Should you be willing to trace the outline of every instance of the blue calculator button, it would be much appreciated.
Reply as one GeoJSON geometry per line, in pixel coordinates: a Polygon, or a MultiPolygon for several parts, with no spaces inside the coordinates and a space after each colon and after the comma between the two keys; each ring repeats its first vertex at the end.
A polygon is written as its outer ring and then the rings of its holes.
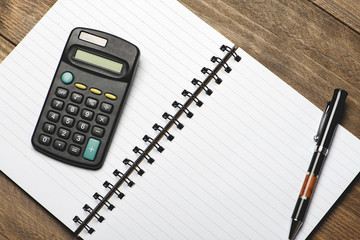
{"type": "Polygon", "coordinates": [[[100,144],[100,141],[96,139],[92,138],[89,138],[88,142],[85,149],[83,156],[86,159],[92,161],[94,160],[100,144]]]}
{"type": "Polygon", "coordinates": [[[68,84],[72,82],[74,78],[73,74],[70,72],[65,72],[61,75],[61,79],[63,83],[68,84]]]}

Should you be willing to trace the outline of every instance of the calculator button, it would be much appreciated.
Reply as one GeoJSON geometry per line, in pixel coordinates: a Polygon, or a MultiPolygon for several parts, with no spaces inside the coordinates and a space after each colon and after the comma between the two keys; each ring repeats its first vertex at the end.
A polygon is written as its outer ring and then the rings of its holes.
{"type": "Polygon", "coordinates": [[[57,88],[56,93],[55,92],[56,96],[57,96],[61,98],[66,98],[68,94],[68,90],[63,88],[59,88],[61,87],[57,88]]]}
{"type": "Polygon", "coordinates": [[[92,138],[89,138],[88,142],[85,149],[83,156],[85,159],[93,161],[94,160],[98,149],[100,144],[100,141],[96,139],[92,138]]]}
{"type": "Polygon", "coordinates": [[[64,106],[64,102],[60,100],[56,99],[53,99],[52,104],[51,102],[51,106],[55,109],[60,110],[62,110],[64,106]]]}
{"type": "Polygon", "coordinates": [[[88,132],[89,128],[89,124],[85,122],[81,121],[79,121],[77,125],[77,129],[80,131],[84,132],[88,132]]]}
{"type": "Polygon", "coordinates": [[[73,137],[73,141],[78,144],[83,144],[85,141],[85,136],[81,134],[77,133],[75,133],[73,137]]]}
{"type": "Polygon", "coordinates": [[[53,145],[55,149],[62,151],[64,151],[66,146],[66,143],[62,141],[58,140],[55,140],[54,143],[54,145],[53,145]]]}
{"type": "Polygon", "coordinates": [[[73,102],[81,104],[79,103],[81,103],[83,99],[83,95],[75,92],[74,91],[71,95],[71,98],[70,98],[73,102]]]}
{"type": "Polygon", "coordinates": [[[116,100],[117,98],[117,96],[113,94],[109,93],[105,93],[105,97],[106,97],[112,100],[116,100]]]}
{"type": "Polygon", "coordinates": [[[86,103],[86,107],[87,106],[94,109],[97,107],[98,101],[95,99],[88,97],[90,98],[87,98],[85,105],[86,103]]]}
{"type": "Polygon", "coordinates": [[[70,145],[68,150],[69,154],[70,154],[74,156],[79,156],[81,151],[81,148],[79,147],[74,145],[70,145]]]}
{"type": "Polygon", "coordinates": [[[45,123],[43,126],[43,131],[47,133],[52,134],[55,132],[55,125],[49,123],[45,123]]]}
{"type": "Polygon", "coordinates": [[[53,122],[58,122],[59,120],[60,114],[52,111],[49,111],[47,116],[48,120],[49,120],[53,122]]]}
{"type": "Polygon", "coordinates": [[[94,113],[92,111],[85,109],[83,109],[81,115],[81,117],[87,120],[91,121],[93,118],[94,113]]]}
{"type": "Polygon", "coordinates": [[[74,78],[73,74],[70,72],[65,72],[61,75],[61,79],[63,83],[68,84],[72,82],[74,78]]]}
{"type": "Polygon", "coordinates": [[[66,129],[62,128],[59,128],[58,135],[60,138],[67,139],[70,137],[70,131],[66,129]]]}
{"type": "Polygon", "coordinates": [[[90,88],[90,91],[95,94],[99,95],[103,92],[101,90],[94,88],[90,88]]]}
{"type": "Polygon", "coordinates": [[[110,114],[112,112],[113,106],[114,105],[104,102],[102,104],[101,102],[100,110],[106,113],[110,114]]]}
{"type": "Polygon", "coordinates": [[[64,116],[62,120],[62,123],[64,126],[71,127],[74,125],[74,119],[70,117],[66,116],[64,116]]]}
{"type": "Polygon", "coordinates": [[[103,125],[107,125],[109,120],[109,117],[99,114],[98,114],[96,118],[96,122],[99,124],[103,125]]]}
{"type": "Polygon", "coordinates": [[[100,127],[94,126],[92,130],[92,134],[97,137],[101,137],[100,138],[104,136],[105,131],[106,130],[100,127]]]}
{"type": "Polygon", "coordinates": [[[68,111],[66,112],[72,115],[77,115],[78,111],[79,111],[79,107],[71,104],[70,103],[67,107],[66,111],[68,111]]]}
{"type": "Polygon", "coordinates": [[[43,145],[48,146],[51,144],[51,137],[50,137],[46,135],[41,134],[39,138],[39,143],[43,145]]]}
{"type": "Polygon", "coordinates": [[[86,90],[87,88],[87,86],[83,84],[79,83],[75,83],[75,87],[76,87],[82,90],[86,90]]]}

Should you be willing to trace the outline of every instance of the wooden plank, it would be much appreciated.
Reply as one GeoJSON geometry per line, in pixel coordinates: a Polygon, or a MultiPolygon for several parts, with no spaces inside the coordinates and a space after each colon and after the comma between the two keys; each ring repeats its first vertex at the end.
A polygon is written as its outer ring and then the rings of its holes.
{"type": "Polygon", "coordinates": [[[30,1],[8,0],[0,0],[0,36],[4,37],[5,36],[8,41],[16,45],[21,41],[32,28],[41,18],[56,1],[57,0],[38,0],[30,1]]]}
{"type": "Polygon", "coordinates": [[[333,16],[357,32],[360,33],[360,1],[356,0],[309,0],[319,7],[333,16]]]}
{"type": "Polygon", "coordinates": [[[15,46],[8,41],[2,37],[0,35],[0,64],[12,50],[15,46]]]}

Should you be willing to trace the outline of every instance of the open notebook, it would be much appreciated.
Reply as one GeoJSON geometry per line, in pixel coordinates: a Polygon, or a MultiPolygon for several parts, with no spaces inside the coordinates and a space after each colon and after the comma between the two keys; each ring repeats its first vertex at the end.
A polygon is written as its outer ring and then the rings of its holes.
{"type": "MultiPolygon", "coordinates": [[[[184,89],[192,93],[200,87],[191,83],[194,78],[203,82],[220,63],[210,61],[212,56],[225,57],[233,44],[195,16],[177,1],[144,0],[74,1],[59,0],[0,66],[1,92],[0,146],[1,154],[0,169],[69,228],[85,239],[287,239],[290,225],[290,219],[314,146],[312,138],[316,132],[322,112],[298,93],[246,53],[240,49],[229,55],[240,55],[242,59],[239,63],[231,56],[227,63],[233,70],[228,74],[222,67],[197,97],[204,103],[201,107],[196,106],[197,98],[177,120],[185,126],[180,131],[175,124],[167,131],[175,137],[171,142],[164,137],[157,143],[166,149],[161,153],[154,148],[149,154],[155,161],[151,165],[145,160],[138,166],[146,172],[141,176],[134,171],[129,177],[136,184],[130,188],[127,184],[128,178],[119,189],[126,196],[120,200],[115,193],[106,204],[116,206],[113,210],[103,207],[81,232],[79,226],[90,214],[82,208],[86,204],[94,209],[100,201],[92,196],[96,193],[104,197],[110,189],[103,186],[105,180],[113,184],[120,178],[113,175],[115,168],[124,173],[129,167],[121,162],[126,158],[135,161],[140,154],[133,152],[134,146],[144,150],[150,145],[141,139],[146,134],[154,138],[160,132],[153,129],[153,125],[165,126],[170,120],[162,118],[164,111],[173,116],[180,110],[171,106],[174,101],[184,104],[190,97],[181,95],[184,89]],[[36,152],[31,145],[31,136],[66,40],[71,30],[78,26],[91,28],[111,33],[132,42],[141,49],[140,64],[126,105],[104,166],[98,171],[86,170],[64,164],[36,152]],[[192,118],[185,117],[188,110],[194,114],[192,118]],[[223,51],[219,48],[224,44],[230,47],[223,51]],[[210,96],[206,94],[207,87],[213,92],[210,96]],[[105,218],[101,223],[96,219],[101,216],[105,218]],[[219,77],[223,80],[221,84],[216,83],[219,77]]],[[[299,232],[298,239],[303,239],[308,235],[358,173],[360,169],[360,141],[343,128],[339,127],[320,179],[303,228],[299,232]]]]}

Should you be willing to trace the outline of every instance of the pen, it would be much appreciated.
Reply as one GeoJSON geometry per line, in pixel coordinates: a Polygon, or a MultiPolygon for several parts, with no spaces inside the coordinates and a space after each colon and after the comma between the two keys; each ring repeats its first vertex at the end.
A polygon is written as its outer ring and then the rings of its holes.
{"type": "Polygon", "coordinates": [[[315,135],[314,140],[316,143],[315,149],[304,181],[297,201],[291,218],[292,220],[289,236],[289,240],[293,240],[301,227],[304,221],[305,216],[310,203],[311,198],[323,164],[328,153],[330,145],[334,135],[337,126],[341,119],[343,113],[345,101],[348,94],[347,92],[341,89],[335,89],[331,102],[327,102],[327,104],[322,117],[317,134],[315,135]]]}

